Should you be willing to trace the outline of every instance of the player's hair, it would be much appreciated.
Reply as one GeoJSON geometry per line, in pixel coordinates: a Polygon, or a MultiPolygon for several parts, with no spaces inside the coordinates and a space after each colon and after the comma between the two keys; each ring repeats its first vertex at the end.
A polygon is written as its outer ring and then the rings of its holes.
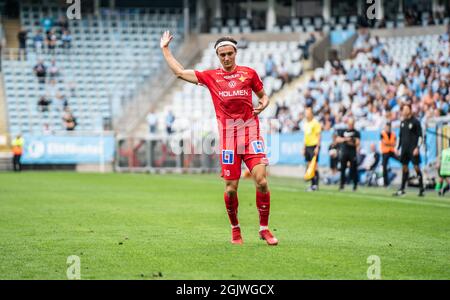
{"type": "Polygon", "coordinates": [[[408,107],[410,110],[411,111],[412,111],[412,107],[410,103],[404,103],[402,107],[403,110],[404,107],[408,107]]]}
{"type": "Polygon", "coordinates": [[[226,37],[222,37],[217,40],[214,46],[214,50],[215,48],[217,52],[217,49],[216,49],[219,44],[223,42],[230,42],[235,45],[234,46],[235,50],[237,49],[237,42],[234,38],[227,36],[226,37]]]}

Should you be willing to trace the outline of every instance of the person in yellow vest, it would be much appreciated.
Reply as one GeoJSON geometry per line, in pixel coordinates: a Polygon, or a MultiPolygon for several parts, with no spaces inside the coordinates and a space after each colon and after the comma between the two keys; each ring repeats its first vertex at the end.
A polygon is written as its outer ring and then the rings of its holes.
{"type": "MultiPolygon", "coordinates": [[[[306,120],[303,124],[304,138],[304,156],[307,163],[306,170],[308,168],[314,156],[316,156],[316,162],[320,161],[319,160],[319,155],[321,135],[321,126],[319,122],[315,119],[312,107],[307,107],[305,112],[305,116],[306,120]]],[[[319,174],[317,164],[316,165],[315,175],[311,181],[311,186],[307,191],[314,191],[318,190],[319,180],[319,174]]]]}
{"type": "Polygon", "coordinates": [[[20,134],[16,136],[16,137],[12,142],[13,163],[14,171],[21,171],[22,167],[21,162],[21,158],[23,151],[24,140],[23,138],[20,134]]]}
{"type": "Polygon", "coordinates": [[[380,141],[380,147],[382,154],[382,159],[383,179],[385,187],[389,186],[388,165],[390,157],[398,160],[395,149],[397,141],[396,134],[392,130],[391,122],[387,122],[384,128],[381,132],[380,141]]]}

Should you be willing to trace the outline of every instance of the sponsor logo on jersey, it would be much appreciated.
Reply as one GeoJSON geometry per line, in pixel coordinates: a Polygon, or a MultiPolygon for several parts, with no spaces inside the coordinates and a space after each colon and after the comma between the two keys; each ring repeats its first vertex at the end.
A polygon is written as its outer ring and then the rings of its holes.
{"type": "Polygon", "coordinates": [[[249,90],[236,90],[234,91],[219,91],[219,96],[222,97],[229,97],[244,96],[248,96],[250,95],[249,90]]]}
{"type": "Polygon", "coordinates": [[[241,77],[238,79],[242,82],[244,82],[247,78],[248,77],[244,77],[242,74],[241,77]]]}
{"type": "Polygon", "coordinates": [[[222,78],[229,80],[227,79],[233,79],[238,78],[242,75],[240,74],[235,74],[231,75],[227,75],[222,78]]]}
{"type": "Polygon", "coordinates": [[[234,164],[234,151],[232,150],[222,150],[222,163],[226,165],[229,165],[234,164]]]}
{"type": "Polygon", "coordinates": [[[252,144],[253,150],[255,154],[264,153],[264,146],[262,141],[253,141],[252,144]]]}
{"type": "Polygon", "coordinates": [[[228,85],[230,88],[235,88],[237,84],[236,81],[233,80],[229,82],[228,85]]]}

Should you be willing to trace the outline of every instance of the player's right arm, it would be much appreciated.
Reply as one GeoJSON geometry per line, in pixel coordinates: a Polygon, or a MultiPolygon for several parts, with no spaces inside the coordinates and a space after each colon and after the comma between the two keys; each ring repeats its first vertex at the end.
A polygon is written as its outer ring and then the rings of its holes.
{"type": "Polygon", "coordinates": [[[160,46],[164,57],[168,65],[174,74],[179,78],[192,83],[197,84],[199,82],[194,70],[186,70],[175,58],[172,54],[169,48],[170,43],[173,38],[169,31],[165,31],[162,36],[160,42],[160,46]]]}

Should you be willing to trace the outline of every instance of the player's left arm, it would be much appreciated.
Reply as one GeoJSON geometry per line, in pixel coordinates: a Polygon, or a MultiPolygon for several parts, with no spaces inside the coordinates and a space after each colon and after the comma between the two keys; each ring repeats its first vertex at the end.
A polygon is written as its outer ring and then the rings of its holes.
{"type": "Polygon", "coordinates": [[[258,97],[259,98],[258,102],[258,106],[253,110],[254,115],[258,115],[268,106],[270,102],[269,98],[265,92],[264,89],[259,90],[261,91],[255,93],[258,97]]]}

